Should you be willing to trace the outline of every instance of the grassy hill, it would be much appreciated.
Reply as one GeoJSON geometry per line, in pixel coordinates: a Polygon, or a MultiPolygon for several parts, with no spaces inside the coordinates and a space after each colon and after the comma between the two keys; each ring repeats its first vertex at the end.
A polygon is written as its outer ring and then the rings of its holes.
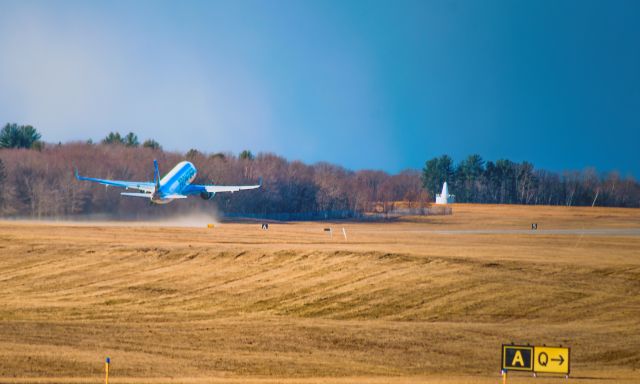
{"type": "MultiPolygon", "coordinates": [[[[452,216],[422,217],[391,223],[300,223],[272,224],[267,232],[257,224],[222,224],[213,229],[160,226],[155,224],[0,222],[0,382],[95,382],[100,379],[105,355],[112,356],[112,382],[495,382],[499,371],[500,344],[511,341],[572,346],[572,376],[587,382],[640,382],[640,235],[617,230],[640,229],[640,210],[623,209],[457,205],[452,216]],[[543,230],[577,230],[525,232],[533,221],[543,230]],[[334,229],[333,237],[322,231],[326,226],[334,229]],[[601,233],[581,230],[608,229],[601,233]]],[[[533,381],[525,377],[515,377],[514,382],[533,381]]]]}

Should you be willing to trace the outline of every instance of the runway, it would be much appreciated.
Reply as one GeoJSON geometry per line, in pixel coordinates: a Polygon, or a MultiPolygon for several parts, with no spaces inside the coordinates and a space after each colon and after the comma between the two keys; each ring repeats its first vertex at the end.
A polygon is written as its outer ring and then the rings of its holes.
{"type": "Polygon", "coordinates": [[[507,234],[530,235],[565,235],[588,236],[640,236],[640,228],[601,228],[599,229],[549,229],[527,230],[493,229],[475,230],[477,229],[463,230],[433,230],[415,231],[418,232],[440,234],[507,234]]]}

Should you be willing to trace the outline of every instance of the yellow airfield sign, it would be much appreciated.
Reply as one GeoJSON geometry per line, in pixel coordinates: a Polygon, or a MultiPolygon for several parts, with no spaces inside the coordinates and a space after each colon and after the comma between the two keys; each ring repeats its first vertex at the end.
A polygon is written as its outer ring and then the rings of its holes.
{"type": "Polygon", "coordinates": [[[534,372],[545,373],[550,373],[569,374],[570,366],[570,348],[558,347],[534,346],[534,372]]]}
{"type": "Polygon", "coordinates": [[[512,345],[502,344],[502,360],[501,368],[503,372],[516,371],[521,371],[539,373],[552,373],[568,375],[570,370],[570,349],[565,347],[556,347],[521,345],[512,345]]]}

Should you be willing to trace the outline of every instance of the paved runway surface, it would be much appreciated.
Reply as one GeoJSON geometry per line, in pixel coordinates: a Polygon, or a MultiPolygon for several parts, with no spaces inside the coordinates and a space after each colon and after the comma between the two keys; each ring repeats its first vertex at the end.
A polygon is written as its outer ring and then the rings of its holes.
{"type": "Polygon", "coordinates": [[[436,234],[493,234],[548,235],[553,235],[608,236],[640,236],[640,228],[605,228],[601,229],[555,229],[521,230],[497,229],[475,230],[476,229],[464,230],[415,230],[401,231],[404,232],[429,233],[436,234]]]}

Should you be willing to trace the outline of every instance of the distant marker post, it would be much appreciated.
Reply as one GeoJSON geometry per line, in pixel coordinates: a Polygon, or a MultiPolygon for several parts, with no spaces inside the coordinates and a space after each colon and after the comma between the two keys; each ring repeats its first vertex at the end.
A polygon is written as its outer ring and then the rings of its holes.
{"type": "Polygon", "coordinates": [[[105,384],[108,384],[109,373],[110,357],[106,357],[105,366],[105,384]]]}
{"type": "Polygon", "coordinates": [[[346,230],[343,226],[342,230],[344,237],[345,241],[347,241],[347,237],[346,230]]]}

